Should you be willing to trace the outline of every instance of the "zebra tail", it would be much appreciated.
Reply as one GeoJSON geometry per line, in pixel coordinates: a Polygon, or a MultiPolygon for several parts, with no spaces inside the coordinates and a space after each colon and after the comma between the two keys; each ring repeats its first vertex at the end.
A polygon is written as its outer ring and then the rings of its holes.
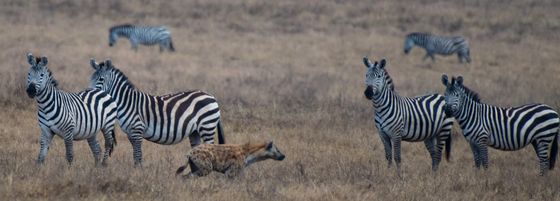
{"type": "Polygon", "coordinates": [[[549,154],[549,170],[555,169],[554,168],[558,153],[558,145],[559,135],[556,135],[554,139],[553,138],[552,146],[551,150],[549,154]]]}
{"type": "Polygon", "coordinates": [[[170,50],[173,52],[175,52],[175,47],[174,49],[173,43],[170,37],[169,41],[170,41],[169,45],[170,43],[170,50]]]}
{"type": "Polygon", "coordinates": [[[451,156],[451,152],[452,140],[452,136],[450,135],[445,141],[445,157],[446,161],[450,161],[449,160],[451,156]]]}
{"type": "Polygon", "coordinates": [[[222,120],[218,121],[217,129],[218,135],[218,143],[221,144],[225,144],[225,139],[223,131],[223,127],[222,126],[221,121],[222,120]]]}

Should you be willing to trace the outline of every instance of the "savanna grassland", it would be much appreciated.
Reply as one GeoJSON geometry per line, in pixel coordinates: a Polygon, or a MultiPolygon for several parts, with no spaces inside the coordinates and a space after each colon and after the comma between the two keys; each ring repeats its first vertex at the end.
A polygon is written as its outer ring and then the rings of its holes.
{"type": "Polygon", "coordinates": [[[416,1],[388,0],[381,1],[305,0],[268,1],[258,0],[151,1],[37,0],[30,1],[2,0],[0,4],[0,196],[1,200],[340,200],[560,200],[560,167],[544,177],[538,177],[538,161],[531,146],[516,152],[490,151],[490,169],[475,171],[471,152],[459,131],[455,134],[451,162],[443,161],[438,172],[432,174],[429,156],[422,143],[403,143],[403,179],[398,179],[394,169],[387,169],[382,144],[374,127],[372,105],[364,97],[364,68],[361,58],[366,55],[375,60],[385,58],[399,94],[409,96],[442,92],[444,88],[440,80],[442,74],[463,75],[465,84],[478,92],[484,102],[504,106],[513,106],[530,102],[542,102],[560,110],[560,1],[521,0],[503,1],[468,0],[416,1]],[[267,161],[249,167],[242,176],[231,180],[217,173],[204,178],[183,180],[174,177],[174,170],[185,162],[184,156],[190,148],[188,141],[171,147],[143,142],[144,168],[134,168],[130,144],[122,131],[118,131],[118,144],[107,168],[95,167],[86,141],[75,142],[75,163],[70,168],[65,161],[63,140],[55,138],[44,166],[38,167],[35,163],[39,148],[39,131],[35,102],[24,93],[28,67],[25,57],[26,52],[48,56],[50,67],[63,90],[78,91],[88,87],[92,71],[88,60],[111,58],[114,65],[123,70],[137,87],[152,94],[164,94],[182,90],[201,89],[215,95],[221,106],[227,141],[233,143],[273,139],[287,157],[283,162],[267,161]],[[445,35],[463,35],[470,40],[472,64],[459,64],[456,56],[438,57],[436,62],[422,61],[424,51],[416,48],[406,57],[402,50],[404,35],[414,31],[425,31],[445,35]],[[134,53],[127,40],[120,40],[116,47],[108,48],[108,27],[123,23],[167,25],[172,33],[176,52],[159,54],[159,48],[142,46],[134,53]]]}

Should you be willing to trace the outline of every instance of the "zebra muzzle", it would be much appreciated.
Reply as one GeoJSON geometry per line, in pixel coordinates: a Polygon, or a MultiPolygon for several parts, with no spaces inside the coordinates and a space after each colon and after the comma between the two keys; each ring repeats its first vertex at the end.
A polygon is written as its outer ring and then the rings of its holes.
{"type": "Polygon", "coordinates": [[[29,98],[34,98],[36,95],[37,91],[35,85],[32,84],[28,86],[26,90],[27,94],[29,98]]]}
{"type": "Polygon", "coordinates": [[[373,88],[371,86],[367,86],[367,87],[364,92],[365,97],[369,100],[371,100],[372,99],[374,94],[373,92],[373,88]]]}

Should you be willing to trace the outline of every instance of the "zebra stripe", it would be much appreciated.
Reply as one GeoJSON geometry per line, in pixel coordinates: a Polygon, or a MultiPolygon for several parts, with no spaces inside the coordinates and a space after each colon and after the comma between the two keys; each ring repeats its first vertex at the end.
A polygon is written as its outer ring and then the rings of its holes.
{"type": "Polygon", "coordinates": [[[53,76],[52,72],[46,66],[48,62],[47,57],[35,58],[30,52],[27,56],[28,62],[31,66],[28,75],[26,92],[30,98],[36,99],[38,107],[38,119],[41,130],[40,145],[40,150],[37,162],[40,164],[44,163],[52,138],[57,135],[64,139],[66,150],[66,158],[70,165],[73,161],[73,141],[87,139],[97,165],[100,160],[100,147],[96,138],[96,134],[101,130],[103,132],[105,140],[105,152],[103,158],[102,164],[105,165],[108,158],[111,154],[116,144],[116,139],[114,135],[114,125],[117,113],[117,106],[113,99],[106,93],[100,90],[94,89],[89,89],[76,93],[72,93],[66,92],[57,88],[57,83],[53,76]]]}
{"type": "Polygon", "coordinates": [[[453,119],[444,114],[444,97],[438,94],[427,95],[412,98],[399,96],[394,89],[392,84],[392,80],[385,69],[386,62],[384,59],[379,62],[371,63],[368,58],[363,58],[367,69],[365,82],[367,86],[365,94],[368,99],[372,100],[375,110],[375,123],[384,146],[388,165],[391,166],[393,157],[392,150],[394,153],[394,159],[397,165],[397,171],[400,176],[400,146],[401,140],[410,142],[423,141],[432,159],[432,170],[436,171],[441,160],[441,153],[444,146],[446,150],[446,159],[449,158],[451,147],[451,132],[453,124],[453,119]]]}
{"type": "Polygon", "coordinates": [[[442,36],[438,36],[427,33],[411,33],[406,36],[404,44],[404,53],[408,54],[414,45],[424,48],[426,50],[426,54],[424,60],[430,57],[434,63],[435,61],[435,54],[443,55],[447,56],[448,55],[457,54],[459,60],[462,64],[465,60],[468,64],[471,61],[470,56],[470,52],[468,42],[464,37],[458,36],[450,37],[442,36]]]}
{"type": "Polygon", "coordinates": [[[136,51],[138,50],[138,44],[146,45],[148,46],[158,44],[160,48],[160,52],[164,51],[164,49],[168,49],[170,51],[175,51],[172,41],[170,31],[166,27],[162,26],[137,26],[129,24],[120,25],[114,26],[109,29],[109,46],[113,46],[117,41],[118,38],[121,37],[128,38],[131,44],[132,49],[136,51]]]}
{"type": "Polygon", "coordinates": [[[449,82],[446,74],[442,75],[442,82],[446,87],[445,97],[446,101],[446,112],[457,119],[463,131],[464,136],[470,144],[475,160],[475,165],[478,169],[481,164],[484,168],[488,168],[488,154],[487,147],[489,146],[496,149],[512,151],[521,149],[530,144],[532,144],[537,154],[540,164],[540,175],[544,175],[548,169],[553,169],[556,160],[558,149],[558,141],[560,120],[557,112],[547,105],[541,104],[528,104],[516,107],[508,108],[503,108],[482,103],[477,93],[464,86],[462,76],[455,77],[449,82]]]}
{"type": "Polygon", "coordinates": [[[137,89],[128,79],[126,75],[112,65],[110,60],[98,64],[92,59],[91,64],[95,71],[91,77],[91,86],[106,91],[113,96],[117,103],[117,110],[119,123],[123,130],[127,133],[129,140],[133,146],[133,154],[136,165],[141,165],[142,159],[141,143],[143,138],[156,143],[166,145],[176,144],[182,141],[185,137],[189,137],[192,148],[201,143],[201,138],[204,143],[210,144],[214,143],[214,137],[216,126],[218,130],[218,142],[221,144],[225,143],[220,121],[220,112],[218,104],[214,97],[202,91],[196,91],[182,92],[161,96],[154,96],[144,93],[137,89]]]}

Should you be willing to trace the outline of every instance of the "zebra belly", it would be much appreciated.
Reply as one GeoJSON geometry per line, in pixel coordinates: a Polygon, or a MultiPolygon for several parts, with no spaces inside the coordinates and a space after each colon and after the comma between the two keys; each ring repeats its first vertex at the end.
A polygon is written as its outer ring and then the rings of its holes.
{"type": "Polygon", "coordinates": [[[169,134],[168,132],[164,133],[160,132],[155,132],[154,128],[149,128],[144,134],[143,138],[155,143],[165,145],[170,145],[177,144],[183,141],[184,139],[185,134],[182,132],[178,132],[174,134],[170,135],[169,134]],[[172,138],[175,139],[168,142],[168,138],[172,138]],[[175,135],[177,135],[176,139],[175,135]]]}

